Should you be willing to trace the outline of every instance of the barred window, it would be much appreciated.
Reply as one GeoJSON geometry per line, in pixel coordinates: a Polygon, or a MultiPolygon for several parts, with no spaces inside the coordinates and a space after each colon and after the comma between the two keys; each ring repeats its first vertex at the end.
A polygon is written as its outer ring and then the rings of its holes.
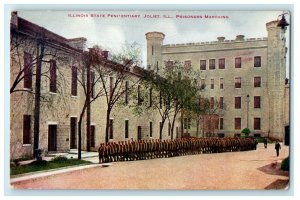
{"type": "Polygon", "coordinates": [[[254,87],[261,87],[261,77],[254,77],[254,87]]]}
{"type": "Polygon", "coordinates": [[[224,97],[220,97],[219,106],[220,109],[223,109],[224,107],[224,97]]]}
{"type": "Polygon", "coordinates": [[[214,79],[211,79],[211,89],[214,89],[214,79]]]}
{"type": "Polygon", "coordinates": [[[200,70],[206,70],[206,60],[200,60],[200,70]]]}
{"type": "Polygon", "coordinates": [[[254,67],[261,67],[261,56],[255,56],[254,59],[254,67]]]}
{"type": "Polygon", "coordinates": [[[214,107],[214,97],[211,97],[210,100],[210,108],[213,109],[214,107]]]}
{"type": "Polygon", "coordinates": [[[237,57],[236,59],[235,57],[235,68],[241,68],[241,57],[237,57]]]}
{"type": "Polygon", "coordinates": [[[219,58],[219,69],[225,69],[225,58],[221,58],[220,60],[219,58]]]}
{"type": "Polygon", "coordinates": [[[241,97],[235,97],[235,109],[241,109],[241,97]]]}
{"type": "Polygon", "coordinates": [[[261,118],[254,118],[254,130],[261,130],[261,118]]]}
{"type": "Polygon", "coordinates": [[[237,77],[236,79],[235,77],[235,88],[241,88],[241,77],[237,77]]]}
{"type": "Polygon", "coordinates": [[[215,69],[215,59],[209,59],[209,69],[215,69]]]}
{"type": "Polygon", "coordinates": [[[235,118],[235,128],[236,130],[240,130],[241,128],[241,118],[235,118]]]}
{"type": "Polygon", "coordinates": [[[224,79],[222,78],[220,78],[220,89],[223,89],[224,87],[224,79]]]}
{"type": "Polygon", "coordinates": [[[254,96],[254,108],[261,108],[261,100],[260,96],[254,96]]]}
{"type": "Polygon", "coordinates": [[[186,60],[184,63],[184,67],[186,70],[190,70],[191,68],[191,60],[186,60]]]}

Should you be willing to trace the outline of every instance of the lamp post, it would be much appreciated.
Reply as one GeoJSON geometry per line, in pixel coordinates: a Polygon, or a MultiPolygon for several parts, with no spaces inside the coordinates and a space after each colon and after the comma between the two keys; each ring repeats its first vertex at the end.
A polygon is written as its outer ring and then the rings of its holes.
{"type": "Polygon", "coordinates": [[[249,122],[248,124],[249,120],[249,104],[250,100],[249,95],[248,93],[246,97],[247,107],[247,128],[249,128],[249,122]]]}

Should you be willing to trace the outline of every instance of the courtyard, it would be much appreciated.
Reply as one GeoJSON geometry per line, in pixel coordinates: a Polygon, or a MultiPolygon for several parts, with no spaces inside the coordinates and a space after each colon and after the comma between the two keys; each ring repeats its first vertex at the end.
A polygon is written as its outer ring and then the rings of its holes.
{"type": "MultiPolygon", "coordinates": [[[[289,147],[281,144],[280,157],[276,156],[274,144],[269,144],[267,149],[263,148],[263,144],[258,144],[257,150],[240,152],[233,152],[214,154],[202,154],[168,158],[163,158],[148,160],[120,162],[111,163],[108,168],[101,165],[82,169],[74,170],[63,173],[15,182],[12,184],[12,188],[17,189],[154,189],[205,190],[236,190],[241,189],[245,190],[250,189],[284,189],[288,188],[289,177],[288,172],[280,170],[281,161],[289,155],[289,147]]],[[[94,162],[98,161],[98,157],[86,158],[86,159],[94,162]]]]}

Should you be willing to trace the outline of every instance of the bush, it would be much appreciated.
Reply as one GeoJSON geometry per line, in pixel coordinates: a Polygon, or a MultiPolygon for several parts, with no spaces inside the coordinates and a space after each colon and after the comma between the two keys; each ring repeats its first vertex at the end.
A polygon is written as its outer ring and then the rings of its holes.
{"type": "Polygon", "coordinates": [[[57,163],[62,162],[67,162],[68,160],[68,158],[64,156],[58,156],[54,158],[53,157],[52,161],[57,163]]]}
{"type": "Polygon", "coordinates": [[[281,169],[285,171],[289,171],[289,157],[288,157],[284,159],[281,164],[281,169]]]}
{"type": "Polygon", "coordinates": [[[243,134],[244,132],[245,136],[249,136],[249,135],[251,132],[249,128],[244,128],[242,131],[243,134]]]}

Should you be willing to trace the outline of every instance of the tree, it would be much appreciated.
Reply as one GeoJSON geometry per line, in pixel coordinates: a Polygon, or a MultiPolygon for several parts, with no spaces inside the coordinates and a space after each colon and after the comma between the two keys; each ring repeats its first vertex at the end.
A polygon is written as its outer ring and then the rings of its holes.
{"type": "MultiPolygon", "coordinates": [[[[43,89],[41,84],[42,78],[46,79],[50,79],[49,73],[51,73],[51,59],[55,59],[61,62],[68,62],[70,58],[68,50],[72,49],[75,56],[79,53],[71,47],[67,50],[60,47],[55,39],[52,39],[56,36],[49,37],[49,32],[43,28],[39,27],[28,22],[27,21],[17,17],[16,13],[13,12],[11,22],[11,41],[10,39],[11,46],[10,50],[11,62],[11,81],[10,94],[12,95],[18,93],[27,93],[34,98],[34,135],[33,148],[34,150],[39,148],[40,116],[41,103],[45,102],[48,107],[53,103],[51,97],[47,94],[42,94],[41,91],[43,89]],[[33,81],[32,81],[35,76],[35,87],[32,86],[33,81]],[[21,29],[17,26],[22,24],[21,29]],[[24,87],[20,84],[24,82],[24,87]]],[[[56,81],[57,93],[64,91],[64,82],[56,81]]],[[[61,97],[61,101],[65,100],[61,97]]]]}
{"type": "Polygon", "coordinates": [[[248,128],[244,128],[242,131],[242,133],[244,133],[247,138],[251,132],[252,131],[248,128]]]}
{"type": "Polygon", "coordinates": [[[197,135],[199,135],[199,129],[200,131],[199,125],[202,124],[202,137],[204,137],[204,134],[207,133],[214,136],[216,128],[217,129],[219,129],[219,119],[225,109],[225,105],[224,103],[213,98],[209,99],[207,98],[203,98],[199,97],[199,108],[194,110],[193,115],[194,117],[197,121],[197,135]]]}
{"type": "MultiPolygon", "coordinates": [[[[96,74],[100,79],[106,101],[106,119],[105,138],[105,142],[109,142],[109,131],[112,131],[112,125],[110,121],[110,116],[113,109],[119,100],[123,97],[125,93],[129,92],[134,89],[137,84],[139,83],[141,78],[146,71],[136,66],[136,63],[141,63],[139,55],[135,55],[141,51],[137,51],[136,45],[131,46],[125,45],[124,52],[113,55],[112,60],[104,60],[100,59],[95,67],[96,74]],[[125,83],[130,81],[130,85],[125,83]],[[128,57],[131,56],[131,58],[128,57]],[[121,63],[117,62],[123,62],[121,63]]],[[[96,47],[94,51],[99,51],[96,47]]]]}
{"type": "Polygon", "coordinates": [[[161,118],[160,131],[160,139],[162,139],[162,135],[164,124],[168,120],[170,127],[170,133],[172,140],[173,137],[175,122],[179,113],[184,109],[191,109],[192,104],[194,103],[197,92],[197,89],[193,80],[193,76],[195,72],[191,69],[187,69],[179,62],[174,62],[170,63],[168,60],[164,69],[160,75],[152,71],[148,72],[143,80],[143,84],[145,89],[142,95],[137,96],[143,96],[143,101],[138,103],[134,108],[137,114],[141,114],[148,111],[154,111],[158,112],[161,118]]]}

